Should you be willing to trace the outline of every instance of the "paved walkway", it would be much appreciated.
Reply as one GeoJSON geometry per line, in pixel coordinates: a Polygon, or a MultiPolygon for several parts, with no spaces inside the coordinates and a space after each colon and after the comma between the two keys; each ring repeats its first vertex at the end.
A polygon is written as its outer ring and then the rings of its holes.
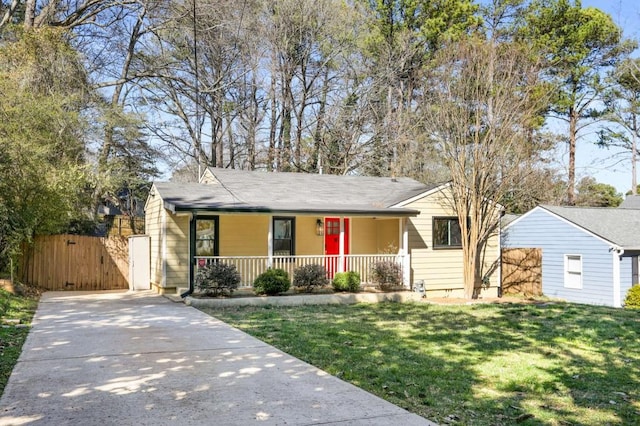
{"type": "Polygon", "coordinates": [[[148,292],[59,293],[51,292],[43,295],[22,354],[0,401],[0,425],[251,425],[430,425],[434,424],[286,354],[195,309],[148,292]]]}

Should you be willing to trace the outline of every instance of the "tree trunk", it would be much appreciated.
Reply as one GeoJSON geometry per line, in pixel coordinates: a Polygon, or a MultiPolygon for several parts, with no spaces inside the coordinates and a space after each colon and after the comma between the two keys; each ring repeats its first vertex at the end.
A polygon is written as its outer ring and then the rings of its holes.
{"type": "Polygon", "coordinates": [[[276,160],[276,133],[277,119],[276,92],[276,80],[275,71],[273,69],[271,75],[271,81],[269,93],[270,97],[270,111],[271,115],[270,118],[269,141],[268,159],[267,170],[269,171],[273,171],[276,160]]]}
{"type": "Polygon", "coordinates": [[[637,172],[636,168],[637,164],[637,134],[638,130],[637,123],[637,118],[636,114],[633,114],[632,141],[632,187],[631,189],[632,195],[637,195],[637,172]]]}
{"type": "Polygon", "coordinates": [[[291,172],[291,153],[292,155],[291,144],[292,116],[292,96],[291,80],[288,73],[284,76],[283,83],[282,104],[281,119],[282,121],[280,134],[281,158],[280,171],[291,172]]]}
{"type": "Polygon", "coordinates": [[[25,9],[24,28],[28,29],[33,28],[35,21],[36,0],[27,0],[25,4],[25,9]]]}
{"type": "Polygon", "coordinates": [[[10,22],[19,4],[19,0],[12,0],[11,4],[9,6],[0,20],[0,29],[5,26],[8,22],[10,22]]]}
{"type": "Polygon", "coordinates": [[[247,140],[246,142],[248,151],[247,160],[249,170],[255,170],[256,160],[257,129],[259,118],[259,112],[260,108],[257,91],[257,83],[255,73],[252,73],[251,88],[251,97],[250,101],[251,105],[249,112],[250,117],[247,129],[247,140]]]}
{"type": "MultiPolygon", "coordinates": [[[[110,102],[110,106],[113,112],[117,110],[121,104],[121,98],[124,87],[129,78],[129,73],[134,56],[136,47],[139,40],[142,26],[147,10],[143,8],[133,28],[128,42],[126,56],[120,74],[118,82],[114,87],[110,102]]],[[[109,163],[114,142],[114,129],[111,123],[106,123],[104,130],[104,140],[98,156],[98,175],[102,177],[99,179],[94,192],[93,203],[93,211],[97,214],[98,207],[101,202],[103,188],[100,182],[104,180],[103,176],[107,173],[109,163]]]]}
{"type": "Polygon", "coordinates": [[[328,86],[328,67],[324,73],[324,80],[318,113],[318,116],[314,133],[314,144],[312,158],[312,170],[322,173],[321,166],[322,162],[320,158],[322,142],[322,134],[325,120],[328,86]]]}
{"type": "Polygon", "coordinates": [[[465,259],[463,263],[464,297],[466,299],[471,299],[475,297],[476,277],[476,272],[477,268],[476,261],[476,257],[473,249],[474,248],[470,246],[463,250],[463,258],[465,259]]]}
{"type": "Polygon", "coordinates": [[[567,204],[571,206],[575,205],[575,164],[577,133],[577,129],[578,115],[576,110],[573,106],[569,108],[569,162],[568,177],[567,200],[567,204]]]}
{"type": "Polygon", "coordinates": [[[296,128],[295,137],[294,160],[295,168],[298,172],[302,167],[302,156],[301,152],[302,144],[303,123],[304,113],[306,106],[307,99],[307,95],[306,90],[301,97],[299,109],[295,112],[296,118],[296,128]]]}

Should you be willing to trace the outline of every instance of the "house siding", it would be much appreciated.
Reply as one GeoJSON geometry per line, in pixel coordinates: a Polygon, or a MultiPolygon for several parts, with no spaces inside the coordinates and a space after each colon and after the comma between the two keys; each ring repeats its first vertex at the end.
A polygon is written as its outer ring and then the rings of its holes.
{"type": "Polygon", "coordinates": [[[190,215],[175,215],[165,210],[166,218],[166,266],[166,281],[163,287],[170,288],[184,288],[189,286],[189,268],[190,264],[189,257],[189,231],[190,215]]]}
{"type": "Polygon", "coordinates": [[[221,256],[268,256],[268,233],[270,216],[264,215],[221,215],[219,219],[219,251],[221,256]]]}
{"type": "Polygon", "coordinates": [[[377,248],[376,253],[397,253],[400,245],[399,241],[400,233],[399,220],[395,219],[393,220],[376,220],[378,231],[376,244],[377,248]]]}
{"type": "Polygon", "coordinates": [[[150,196],[145,208],[145,232],[150,238],[150,282],[156,286],[162,286],[162,272],[163,260],[162,251],[163,231],[162,222],[163,206],[162,199],[157,196],[150,196]]]}
{"type": "MultiPolygon", "coordinates": [[[[446,188],[404,206],[421,212],[418,216],[409,219],[409,248],[411,256],[412,282],[423,280],[428,297],[464,297],[463,261],[462,249],[444,249],[434,250],[432,246],[432,221],[434,216],[456,216],[449,204],[444,192],[450,190],[446,188]]],[[[484,271],[494,271],[488,275],[489,285],[481,291],[480,295],[484,297],[494,297],[498,295],[499,281],[499,275],[497,266],[499,261],[499,239],[497,235],[491,238],[485,248],[485,253],[484,271]]]]}
{"type": "Polygon", "coordinates": [[[316,225],[317,217],[307,216],[298,216],[296,219],[296,255],[320,255],[324,254],[324,237],[316,235],[316,225]]]}
{"type": "MultiPolygon", "coordinates": [[[[220,256],[268,256],[268,237],[269,223],[272,219],[272,215],[220,215],[220,243],[220,256]]],[[[295,216],[295,255],[319,255],[324,253],[324,237],[316,235],[316,217],[306,216],[295,216]]]]}
{"type": "Polygon", "coordinates": [[[351,222],[351,254],[358,254],[397,253],[399,248],[399,219],[387,219],[361,218],[353,218],[351,222]]]}
{"type": "Polygon", "coordinates": [[[378,253],[377,248],[378,230],[376,221],[372,218],[353,218],[351,221],[351,253],[356,254],[369,254],[378,253]]]}
{"type": "Polygon", "coordinates": [[[199,182],[205,184],[216,184],[219,182],[218,181],[211,171],[207,168],[204,172],[200,178],[199,182]]]}
{"type": "MultiPolygon", "coordinates": [[[[547,296],[563,299],[571,302],[613,306],[613,256],[610,250],[611,245],[587,232],[560,219],[542,209],[536,209],[507,228],[503,235],[503,246],[511,248],[542,248],[542,283],[543,293],[547,296]],[[564,259],[567,254],[582,255],[582,289],[564,288],[564,259]]],[[[630,258],[622,258],[620,267],[621,289],[627,287],[631,280],[631,265],[630,258]]]]}

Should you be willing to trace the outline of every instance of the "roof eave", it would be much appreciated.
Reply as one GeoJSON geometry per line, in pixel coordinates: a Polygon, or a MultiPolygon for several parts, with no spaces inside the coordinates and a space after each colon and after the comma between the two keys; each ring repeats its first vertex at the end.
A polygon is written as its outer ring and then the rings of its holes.
{"type": "Polygon", "coordinates": [[[618,248],[620,249],[627,253],[632,252],[636,253],[640,253],[640,246],[622,246],[618,248]]]}
{"type": "Polygon", "coordinates": [[[380,209],[328,209],[324,208],[292,209],[276,209],[263,206],[241,207],[200,207],[184,205],[180,206],[165,202],[165,207],[173,213],[184,211],[207,213],[217,212],[224,213],[267,213],[281,215],[294,215],[298,214],[315,215],[340,216],[397,217],[415,217],[420,214],[419,210],[394,208],[380,209]],[[168,204],[172,209],[167,207],[168,204]]]}
{"type": "Polygon", "coordinates": [[[405,199],[401,201],[397,202],[390,206],[390,208],[401,208],[415,201],[419,200],[428,196],[432,194],[440,191],[452,185],[449,181],[445,183],[441,184],[405,199]]]}

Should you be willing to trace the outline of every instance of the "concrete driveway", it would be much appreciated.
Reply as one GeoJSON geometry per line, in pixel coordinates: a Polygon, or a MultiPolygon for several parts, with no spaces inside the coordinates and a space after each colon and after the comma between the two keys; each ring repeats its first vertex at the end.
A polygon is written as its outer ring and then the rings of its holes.
{"type": "Polygon", "coordinates": [[[0,400],[0,425],[245,425],[430,425],[434,424],[282,352],[195,309],[148,292],[130,292],[72,293],[50,292],[43,295],[19,361],[0,400]]]}

